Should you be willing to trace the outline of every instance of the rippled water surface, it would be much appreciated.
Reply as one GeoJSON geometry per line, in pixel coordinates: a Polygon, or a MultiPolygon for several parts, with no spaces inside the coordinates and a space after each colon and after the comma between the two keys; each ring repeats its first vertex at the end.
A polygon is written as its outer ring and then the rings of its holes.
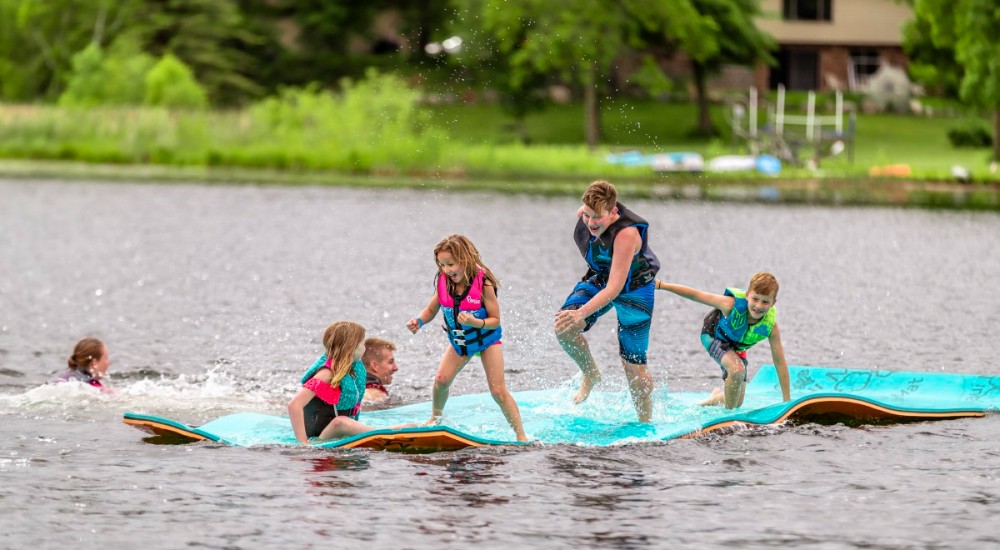
{"type": "MultiPolygon", "coordinates": [[[[514,392],[567,384],[578,373],[551,335],[551,317],[584,268],[570,238],[577,199],[443,192],[269,187],[0,181],[0,548],[298,548],[363,543],[389,548],[540,547],[685,547],[962,548],[1000,546],[995,519],[1000,509],[1000,417],[882,426],[775,426],[692,440],[603,448],[566,445],[481,449],[423,455],[298,448],[230,448],[214,444],[152,445],[120,420],[125,409],[169,417],[196,425],[226,413],[250,410],[281,415],[301,372],[320,351],[321,332],[332,319],[353,319],[400,345],[393,403],[426,402],[445,339],[432,330],[410,335],[404,325],[431,297],[434,243],[453,231],[469,235],[500,279],[508,385],[514,392]],[[111,349],[113,394],[103,395],[75,385],[44,385],[63,366],[74,342],[86,334],[104,339],[111,349]]],[[[710,290],[743,285],[754,270],[772,270],[780,279],[779,318],[788,360],[803,365],[985,374],[998,372],[994,327],[1000,324],[1000,216],[980,213],[633,201],[622,200],[651,222],[652,244],[664,266],[660,277],[710,290]]],[[[697,343],[703,307],[662,293],[657,298],[649,360],[658,388],[703,392],[718,384],[718,370],[697,343]]],[[[612,314],[591,330],[591,343],[610,391],[623,388],[612,314]]],[[[475,361],[455,380],[453,395],[487,391],[483,372],[475,361]]],[[[751,374],[771,357],[764,344],[751,352],[751,374]]]]}

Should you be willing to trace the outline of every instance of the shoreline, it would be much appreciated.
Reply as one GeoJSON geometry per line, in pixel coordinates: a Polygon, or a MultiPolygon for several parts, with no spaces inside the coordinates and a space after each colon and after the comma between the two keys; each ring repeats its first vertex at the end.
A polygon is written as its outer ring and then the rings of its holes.
{"type": "MultiPolygon", "coordinates": [[[[990,211],[1000,211],[1000,183],[976,183],[924,182],[905,179],[873,178],[844,179],[832,178],[775,179],[685,175],[676,174],[671,176],[652,175],[647,178],[614,178],[614,183],[632,196],[652,199],[844,206],[883,206],[990,211]]],[[[461,191],[484,191],[552,195],[578,195],[591,180],[577,176],[511,176],[507,179],[493,175],[481,176],[449,172],[430,174],[350,174],[331,172],[284,171],[269,169],[100,164],[58,161],[0,160],[0,179],[93,180],[141,182],[249,185],[312,185],[372,188],[435,189],[461,191]]]]}

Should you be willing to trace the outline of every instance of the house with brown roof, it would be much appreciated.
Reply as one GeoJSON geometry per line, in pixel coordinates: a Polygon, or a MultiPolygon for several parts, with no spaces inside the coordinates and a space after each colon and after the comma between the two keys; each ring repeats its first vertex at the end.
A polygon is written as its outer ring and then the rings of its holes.
{"type": "Polygon", "coordinates": [[[791,90],[856,90],[885,63],[905,70],[908,60],[902,48],[903,24],[914,16],[911,7],[895,0],[761,0],[762,15],[757,22],[759,28],[773,35],[780,48],[773,54],[779,63],[775,67],[761,66],[754,71],[755,85],[761,89],[774,89],[780,84],[791,90]]]}

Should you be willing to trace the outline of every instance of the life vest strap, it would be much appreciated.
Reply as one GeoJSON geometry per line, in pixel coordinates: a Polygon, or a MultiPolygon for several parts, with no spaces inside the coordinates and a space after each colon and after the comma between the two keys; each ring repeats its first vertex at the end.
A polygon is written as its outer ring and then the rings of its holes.
{"type": "Polygon", "coordinates": [[[316,378],[311,378],[302,386],[312,391],[323,401],[331,405],[336,405],[339,401],[341,394],[341,390],[340,386],[333,387],[328,383],[316,378]]]}

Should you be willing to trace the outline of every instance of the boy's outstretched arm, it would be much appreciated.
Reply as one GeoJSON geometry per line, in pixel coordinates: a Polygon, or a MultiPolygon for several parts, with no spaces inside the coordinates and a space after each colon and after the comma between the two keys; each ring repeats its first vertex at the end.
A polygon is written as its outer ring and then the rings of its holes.
{"type": "Polygon", "coordinates": [[[782,391],[783,401],[790,401],[790,379],[778,325],[775,324],[768,339],[772,354],[772,358],[778,377],[780,386],[782,391]]]}
{"type": "Polygon", "coordinates": [[[735,304],[735,300],[733,297],[699,290],[688,286],[664,282],[656,279],[655,285],[656,289],[669,291],[681,297],[713,307],[722,311],[723,315],[728,316],[735,304]]]}

